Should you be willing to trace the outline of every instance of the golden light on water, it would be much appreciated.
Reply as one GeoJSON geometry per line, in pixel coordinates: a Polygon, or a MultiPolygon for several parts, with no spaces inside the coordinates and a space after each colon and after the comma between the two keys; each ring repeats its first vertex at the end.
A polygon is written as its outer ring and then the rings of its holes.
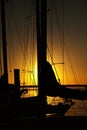
{"type": "Polygon", "coordinates": [[[37,87],[35,88],[26,88],[28,89],[27,93],[23,94],[22,94],[21,98],[26,98],[31,97],[38,96],[38,88],[37,87]]]}
{"type": "MultiPolygon", "coordinates": [[[[54,106],[54,105],[58,105],[58,103],[63,103],[64,101],[64,99],[57,96],[57,97],[46,96],[47,98],[46,102],[47,100],[47,104],[49,104],[50,106],[50,104],[54,106]]],[[[38,96],[38,88],[32,87],[34,88],[28,88],[28,89],[27,93],[23,94],[22,94],[21,98],[25,98],[38,96]]]]}

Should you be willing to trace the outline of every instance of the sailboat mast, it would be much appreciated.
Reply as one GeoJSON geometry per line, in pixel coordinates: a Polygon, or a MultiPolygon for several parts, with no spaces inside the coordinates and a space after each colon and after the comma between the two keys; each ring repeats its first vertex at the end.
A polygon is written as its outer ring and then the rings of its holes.
{"type": "Polygon", "coordinates": [[[3,56],[3,63],[4,73],[4,77],[6,81],[4,82],[8,83],[8,78],[7,65],[7,54],[6,41],[6,29],[5,16],[5,5],[4,0],[1,0],[1,16],[2,30],[2,42],[3,56]]]}
{"type": "Polygon", "coordinates": [[[46,61],[46,52],[47,36],[47,0],[43,0],[45,1],[41,0],[42,1],[37,0],[36,1],[36,19],[37,35],[37,47],[38,63],[38,86],[39,90],[40,106],[41,106],[40,109],[40,114],[41,118],[44,118],[46,114],[45,113],[46,101],[45,86],[45,82],[46,84],[45,80],[45,76],[44,73],[46,61]]]}
{"type": "Polygon", "coordinates": [[[47,0],[43,0],[45,1],[41,0],[41,47],[42,45],[41,49],[42,47],[41,53],[42,51],[42,59],[41,57],[42,61],[43,62],[45,63],[47,59],[46,58],[47,53],[46,55],[47,41],[47,0]]]}

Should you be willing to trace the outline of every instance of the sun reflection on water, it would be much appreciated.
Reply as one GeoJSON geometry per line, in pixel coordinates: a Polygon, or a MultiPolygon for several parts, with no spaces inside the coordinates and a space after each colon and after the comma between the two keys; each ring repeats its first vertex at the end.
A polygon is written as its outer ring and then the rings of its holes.
{"type": "MultiPolygon", "coordinates": [[[[38,96],[38,88],[27,88],[28,92],[27,90],[27,93],[23,93],[21,97],[22,98],[26,98],[31,97],[38,96]]],[[[25,89],[25,88],[24,87],[24,89],[25,89]]]]}
{"type": "MultiPolygon", "coordinates": [[[[49,104],[54,105],[58,105],[58,103],[63,103],[64,101],[64,99],[57,96],[57,97],[46,96],[47,98],[47,104],[51,105],[49,104]]],[[[38,88],[36,87],[34,88],[28,88],[28,89],[27,93],[22,94],[21,98],[26,98],[31,97],[38,96],[38,88]]],[[[24,87],[24,89],[25,89],[25,88],[24,87]]]]}

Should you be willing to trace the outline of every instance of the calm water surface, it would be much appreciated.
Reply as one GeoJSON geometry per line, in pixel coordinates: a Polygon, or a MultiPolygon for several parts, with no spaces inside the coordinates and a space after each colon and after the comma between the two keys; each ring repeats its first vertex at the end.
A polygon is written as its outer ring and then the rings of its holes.
{"type": "MultiPolygon", "coordinates": [[[[23,94],[21,97],[21,98],[25,98],[29,97],[38,96],[38,88],[27,88],[28,90],[28,92],[23,94]]],[[[64,99],[57,96],[58,97],[53,97],[47,96],[47,103],[52,105],[56,105],[61,102],[64,102],[64,99]]]]}
{"type": "MultiPolygon", "coordinates": [[[[75,102],[75,104],[71,106],[71,108],[66,112],[65,116],[87,116],[87,100],[81,100],[83,101],[79,100],[74,100],[72,99],[73,102],[75,102]]],[[[47,104],[56,105],[58,105],[58,103],[62,103],[65,102],[65,99],[61,98],[57,96],[58,97],[53,97],[47,96],[47,104]]],[[[27,93],[22,95],[22,98],[33,97],[34,96],[38,96],[38,88],[28,88],[28,92],[27,93]]],[[[82,86],[80,89],[86,89],[84,87],[82,88],[82,86]]],[[[73,89],[75,89],[74,87],[73,89]]]]}

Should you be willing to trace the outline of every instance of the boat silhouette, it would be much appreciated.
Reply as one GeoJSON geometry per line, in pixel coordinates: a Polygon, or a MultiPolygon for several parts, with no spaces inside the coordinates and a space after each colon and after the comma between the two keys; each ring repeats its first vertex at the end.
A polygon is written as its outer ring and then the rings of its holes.
{"type": "Polygon", "coordinates": [[[46,78],[45,89],[46,95],[51,96],[57,96],[68,99],[72,99],[85,100],[87,99],[87,90],[82,91],[78,89],[71,89],[64,86],[59,83],[58,82],[56,79],[54,72],[50,63],[48,62],[46,62],[46,67],[44,71],[44,77],[46,78]]]}

